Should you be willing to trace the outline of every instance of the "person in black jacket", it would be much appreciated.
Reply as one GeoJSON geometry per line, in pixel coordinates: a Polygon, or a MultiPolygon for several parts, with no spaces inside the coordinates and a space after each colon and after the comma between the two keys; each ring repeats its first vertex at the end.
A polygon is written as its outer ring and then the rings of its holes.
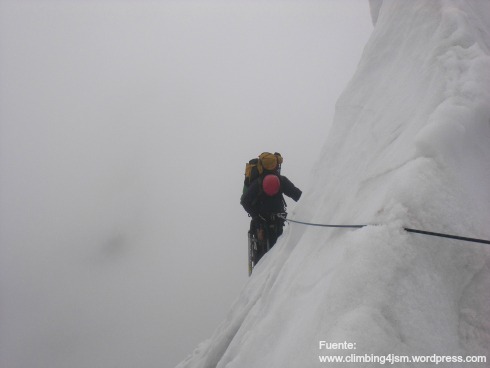
{"type": "MultiPolygon", "coordinates": [[[[279,214],[285,214],[286,206],[284,195],[289,197],[296,201],[300,199],[302,192],[286,177],[276,173],[271,173],[252,182],[241,198],[241,204],[247,213],[252,217],[250,232],[257,231],[260,224],[264,224],[269,230],[267,235],[269,240],[269,250],[276,242],[278,237],[283,233],[284,220],[276,215],[279,214]]],[[[268,250],[263,250],[259,258],[268,250]]]]}

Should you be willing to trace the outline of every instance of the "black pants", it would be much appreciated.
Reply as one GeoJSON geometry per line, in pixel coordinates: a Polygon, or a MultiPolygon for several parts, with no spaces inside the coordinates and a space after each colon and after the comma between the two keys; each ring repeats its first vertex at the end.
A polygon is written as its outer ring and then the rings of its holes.
{"type": "Polygon", "coordinates": [[[274,246],[277,241],[278,237],[282,235],[283,231],[284,224],[284,220],[276,216],[263,216],[265,220],[252,220],[250,226],[250,231],[258,237],[259,241],[259,245],[257,251],[254,258],[256,264],[264,254],[274,246]]]}

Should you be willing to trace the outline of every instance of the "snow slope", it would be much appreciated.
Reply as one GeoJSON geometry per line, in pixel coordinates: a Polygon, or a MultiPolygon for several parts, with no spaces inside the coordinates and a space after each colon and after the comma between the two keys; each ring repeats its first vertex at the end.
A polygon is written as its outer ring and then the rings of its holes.
{"type": "MultiPolygon", "coordinates": [[[[490,22],[486,18],[490,12],[490,1],[393,0],[371,2],[375,27],[354,77],[338,101],[335,119],[311,182],[291,218],[319,223],[373,224],[358,230],[330,229],[291,224],[274,248],[259,264],[228,315],[209,340],[203,343],[178,368],[320,367],[319,355],[440,355],[459,356],[486,355],[489,362],[470,365],[476,367],[490,367],[490,246],[408,233],[401,229],[407,227],[490,240],[490,22]],[[357,349],[319,350],[319,341],[353,343],[357,349]]],[[[371,367],[373,363],[354,363],[355,367],[371,367]]],[[[458,366],[453,363],[440,363],[437,367],[458,366]]],[[[400,363],[395,366],[416,366],[400,363]]]]}

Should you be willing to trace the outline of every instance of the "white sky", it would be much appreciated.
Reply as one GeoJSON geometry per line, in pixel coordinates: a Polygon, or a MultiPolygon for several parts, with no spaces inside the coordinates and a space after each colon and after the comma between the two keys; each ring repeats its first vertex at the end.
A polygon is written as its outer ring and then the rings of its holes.
{"type": "Polygon", "coordinates": [[[284,157],[283,173],[302,189],[307,191],[308,177],[328,132],[337,99],[352,76],[372,28],[367,0],[279,1],[0,1],[0,285],[1,297],[0,366],[19,367],[173,367],[201,341],[210,336],[247,280],[246,233],[249,221],[239,203],[245,162],[263,151],[280,151],[284,157]]]}

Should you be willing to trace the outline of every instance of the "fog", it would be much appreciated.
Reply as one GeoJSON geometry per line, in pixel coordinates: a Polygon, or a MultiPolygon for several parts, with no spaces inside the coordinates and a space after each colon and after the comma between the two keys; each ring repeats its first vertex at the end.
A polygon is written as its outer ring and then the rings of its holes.
{"type": "Polygon", "coordinates": [[[239,204],[245,162],[263,151],[279,151],[284,156],[283,173],[302,189],[307,190],[310,174],[328,132],[336,101],[351,77],[372,29],[367,0],[283,1],[0,1],[0,367],[173,367],[200,342],[211,335],[248,279],[246,237],[248,218],[239,204]]]}

